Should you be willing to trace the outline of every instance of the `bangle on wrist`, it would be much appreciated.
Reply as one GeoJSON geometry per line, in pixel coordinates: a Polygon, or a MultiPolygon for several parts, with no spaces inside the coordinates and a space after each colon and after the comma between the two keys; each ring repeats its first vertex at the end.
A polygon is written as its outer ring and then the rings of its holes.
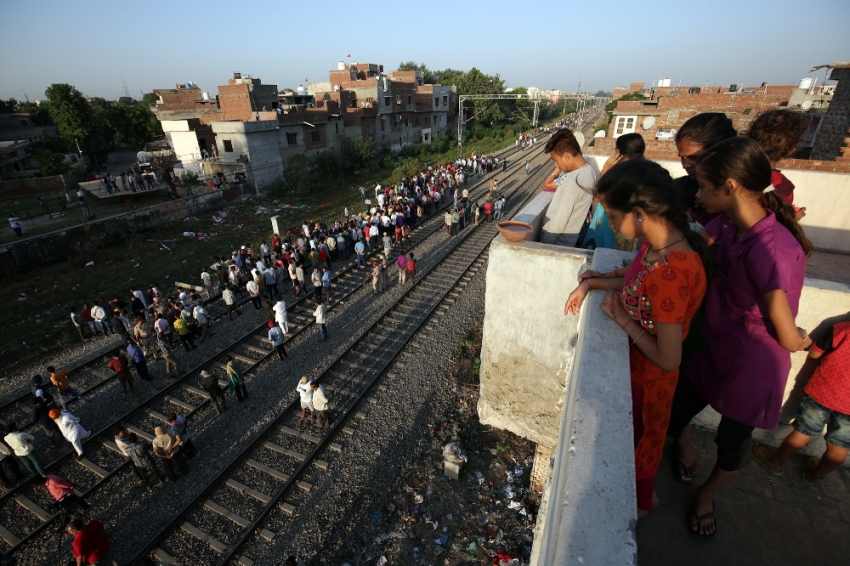
{"type": "Polygon", "coordinates": [[[645,328],[641,333],[639,333],[637,337],[632,341],[632,345],[636,345],[636,343],[646,332],[645,328]]]}

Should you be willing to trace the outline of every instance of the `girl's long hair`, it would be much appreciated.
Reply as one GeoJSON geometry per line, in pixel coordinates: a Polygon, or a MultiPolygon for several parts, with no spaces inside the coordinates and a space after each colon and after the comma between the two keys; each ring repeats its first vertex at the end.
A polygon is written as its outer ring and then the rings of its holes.
{"type": "Polygon", "coordinates": [[[708,256],[706,241],[690,227],[685,211],[680,207],[672,177],[669,172],[657,163],[644,159],[632,159],[615,165],[600,179],[597,188],[597,193],[607,206],[623,213],[628,213],[639,207],[651,216],[665,220],[672,226],[681,231],[693,250],[701,256],[707,274],[711,276],[714,272],[714,264],[708,256]]]}
{"type": "Polygon", "coordinates": [[[697,163],[697,170],[715,187],[722,187],[728,179],[734,179],[748,191],[754,194],[765,208],[773,211],[778,221],[789,230],[802,247],[807,257],[811,255],[813,247],[802,227],[797,223],[794,209],[773,191],[763,192],[771,183],[771,163],[761,146],[754,140],[743,137],[736,137],[717,143],[701,155],[697,163]]]}

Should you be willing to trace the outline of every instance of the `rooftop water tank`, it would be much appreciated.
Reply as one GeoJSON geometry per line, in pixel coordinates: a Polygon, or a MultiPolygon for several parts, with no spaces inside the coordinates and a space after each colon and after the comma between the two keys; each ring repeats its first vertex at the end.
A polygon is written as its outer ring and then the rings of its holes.
{"type": "Polygon", "coordinates": [[[202,98],[204,101],[208,101],[210,100],[209,93],[207,92],[203,92],[202,94],[202,98]]]}
{"type": "Polygon", "coordinates": [[[307,90],[303,85],[299,85],[296,90],[297,94],[302,96],[307,95],[307,90]]]}
{"type": "Polygon", "coordinates": [[[671,85],[671,79],[667,78],[666,78],[659,80],[661,88],[662,87],[670,87],[671,85]]]}
{"type": "Polygon", "coordinates": [[[812,78],[804,78],[800,81],[799,86],[799,88],[808,90],[812,86],[813,80],[812,78]]]}
{"type": "Polygon", "coordinates": [[[339,60],[337,69],[340,70],[345,70],[346,66],[344,62],[339,60]]]}
{"type": "Polygon", "coordinates": [[[191,82],[187,82],[186,84],[185,82],[185,88],[189,89],[190,88],[192,87],[192,83],[191,82]]]}

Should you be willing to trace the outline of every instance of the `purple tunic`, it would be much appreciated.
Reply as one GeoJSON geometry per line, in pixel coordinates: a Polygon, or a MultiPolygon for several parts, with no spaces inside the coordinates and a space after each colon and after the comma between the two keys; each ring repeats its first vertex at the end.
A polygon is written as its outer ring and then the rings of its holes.
{"type": "Polygon", "coordinates": [[[716,257],[720,275],[710,282],[706,298],[706,312],[702,330],[703,344],[686,366],[685,373],[713,408],[722,415],[748,425],[770,430],[777,425],[791,363],[790,353],[777,342],[775,329],[769,318],[763,294],[780,289],[786,292],[792,313],[796,317],[805,273],[806,259],[802,246],[769,210],[768,215],[736,241],[736,227],[725,213],[707,224],[706,234],[719,244],[716,257]]]}

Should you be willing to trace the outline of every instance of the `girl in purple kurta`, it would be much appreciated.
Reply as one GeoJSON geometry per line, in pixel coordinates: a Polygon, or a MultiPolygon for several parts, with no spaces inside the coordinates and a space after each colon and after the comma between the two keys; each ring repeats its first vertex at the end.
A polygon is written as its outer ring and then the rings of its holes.
{"type": "Polygon", "coordinates": [[[690,520],[690,531],[701,536],[711,536],[715,533],[714,499],[719,488],[748,462],[752,431],[756,427],[770,429],[777,425],[790,364],[790,353],[809,347],[812,343],[805,331],[797,328],[795,322],[810,243],[796,221],[793,209],[772,191],[770,162],[757,143],[746,138],[731,138],[709,148],[698,162],[696,172],[700,187],[697,197],[708,212],[720,215],[706,226],[705,235],[710,245],[716,245],[716,259],[719,275],[710,282],[705,305],[705,319],[702,328],[703,345],[684,367],[675,396],[668,434],[677,439],[677,458],[683,463],[690,462],[682,479],[693,479],[694,460],[689,441],[689,421],[709,404],[722,415],[715,441],[718,447],[717,461],[708,480],[698,489],[690,520]]]}

